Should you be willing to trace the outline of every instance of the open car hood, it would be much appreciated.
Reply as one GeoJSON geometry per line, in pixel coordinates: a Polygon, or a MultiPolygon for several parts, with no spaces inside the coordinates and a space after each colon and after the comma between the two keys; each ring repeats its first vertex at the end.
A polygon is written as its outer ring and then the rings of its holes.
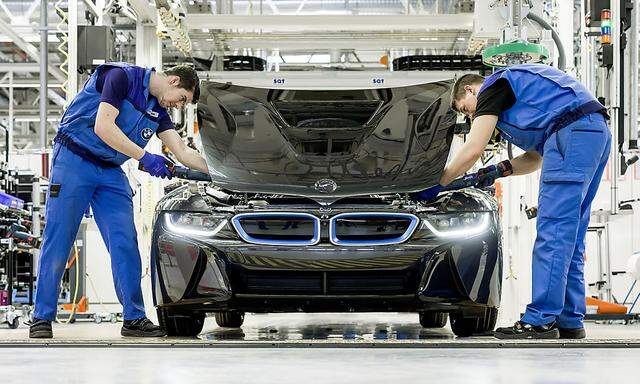
{"type": "Polygon", "coordinates": [[[451,81],[441,81],[404,87],[348,90],[291,90],[256,88],[206,81],[201,84],[201,95],[198,107],[198,119],[204,153],[210,170],[213,183],[233,192],[264,193],[305,196],[320,202],[331,202],[346,196],[411,192],[435,185],[439,180],[448,156],[456,117],[449,109],[451,81]]]}

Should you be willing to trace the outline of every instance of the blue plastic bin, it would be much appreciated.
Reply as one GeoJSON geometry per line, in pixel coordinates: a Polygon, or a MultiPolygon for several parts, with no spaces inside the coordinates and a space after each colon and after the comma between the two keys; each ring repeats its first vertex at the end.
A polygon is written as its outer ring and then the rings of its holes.
{"type": "Polygon", "coordinates": [[[0,205],[2,205],[6,207],[17,209],[22,209],[24,206],[24,202],[23,200],[0,191],[0,205]]]}

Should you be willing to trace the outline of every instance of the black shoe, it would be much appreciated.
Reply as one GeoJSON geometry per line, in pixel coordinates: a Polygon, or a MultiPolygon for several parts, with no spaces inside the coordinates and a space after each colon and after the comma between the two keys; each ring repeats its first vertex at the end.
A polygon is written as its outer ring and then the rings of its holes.
{"type": "Polygon", "coordinates": [[[166,336],[166,332],[160,327],[154,324],[146,317],[144,317],[134,320],[125,320],[121,330],[121,335],[128,337],[161,337],[166,336]]]}
{"type": "Polygon", "coordinates": [[[582,339],[586,338],[586,333],[584,328],[558,328],[559,332],[560,339],[582,339]]]}
{"type": "Polygon", "coordinates": [[[51,322],[47,320],[40,319],[34,318],[33,322],[28,322],[27,325],[29,325],[29,338],[52,338],[53,336],[51,322]]]}
{"type": "Polygon", "coordinates": [[[555,323],[552,323],[540,326],[535,326],[518,320],[512,327],[507,327],[499,328],[494,331],[494,336],[499,339],[559,339],[559,330],[555,327],[555,323]]]}

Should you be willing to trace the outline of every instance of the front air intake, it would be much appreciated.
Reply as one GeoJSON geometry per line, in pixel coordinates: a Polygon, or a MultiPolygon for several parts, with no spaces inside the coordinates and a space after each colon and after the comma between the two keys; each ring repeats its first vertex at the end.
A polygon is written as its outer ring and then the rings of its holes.
{"type": "Polygon", "coordinates": [[[293,212],[264,212],[260,213],[249,213],[239,214],[233,217],[231,222],[233,226],[243,240],[249,243],[263,245],[276,245],[295,246],[314,245],[318,243],[320,239],[320,220],[316,217],[310,214],[293,212]]]}
{"type": "Polygon", "coordinates": [[[403,213],[364,212],[360,213],[345,213],[337,215],[331,218],[329,229],[331,243],[342,246],[364,246],[387,245],[399,244],[407,240],[411,236],[418,225],[419,220],[414,214],[403,213]]]}

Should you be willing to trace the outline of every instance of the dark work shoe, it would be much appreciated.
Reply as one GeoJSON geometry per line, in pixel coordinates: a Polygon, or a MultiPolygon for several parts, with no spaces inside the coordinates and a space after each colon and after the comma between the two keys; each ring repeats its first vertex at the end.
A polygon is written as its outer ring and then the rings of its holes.
{"type": "Polygon", "coordinates": [[[494,336],[499,339],[559,339],[559,332],[554,323],[539,326],[535,326],[518,320],[512,327],[507,327],[499,328],[494,331],[494,336]]]}
{"type": "Polygon", "coordinates": [[[586,333],[584,328],[558,328],[559,332],[560,339],[582,339],[586,338],[586,333]]]}
{"type": "Polygon", "coordinates": [[[144,317],[134,320],[125,320],[122,327],[121,331],[121,335],[127,337],[161,337],[166,336],[166,332],[160,327],[154,324],[146,317],[144,317]]]}
{"type": "Polygon", "coordinates": [[[29,338],[53,338],[52,326],[50,321],[41,319],[34,318],[34,320],[26,324],[29,325],[29,338]]]}

